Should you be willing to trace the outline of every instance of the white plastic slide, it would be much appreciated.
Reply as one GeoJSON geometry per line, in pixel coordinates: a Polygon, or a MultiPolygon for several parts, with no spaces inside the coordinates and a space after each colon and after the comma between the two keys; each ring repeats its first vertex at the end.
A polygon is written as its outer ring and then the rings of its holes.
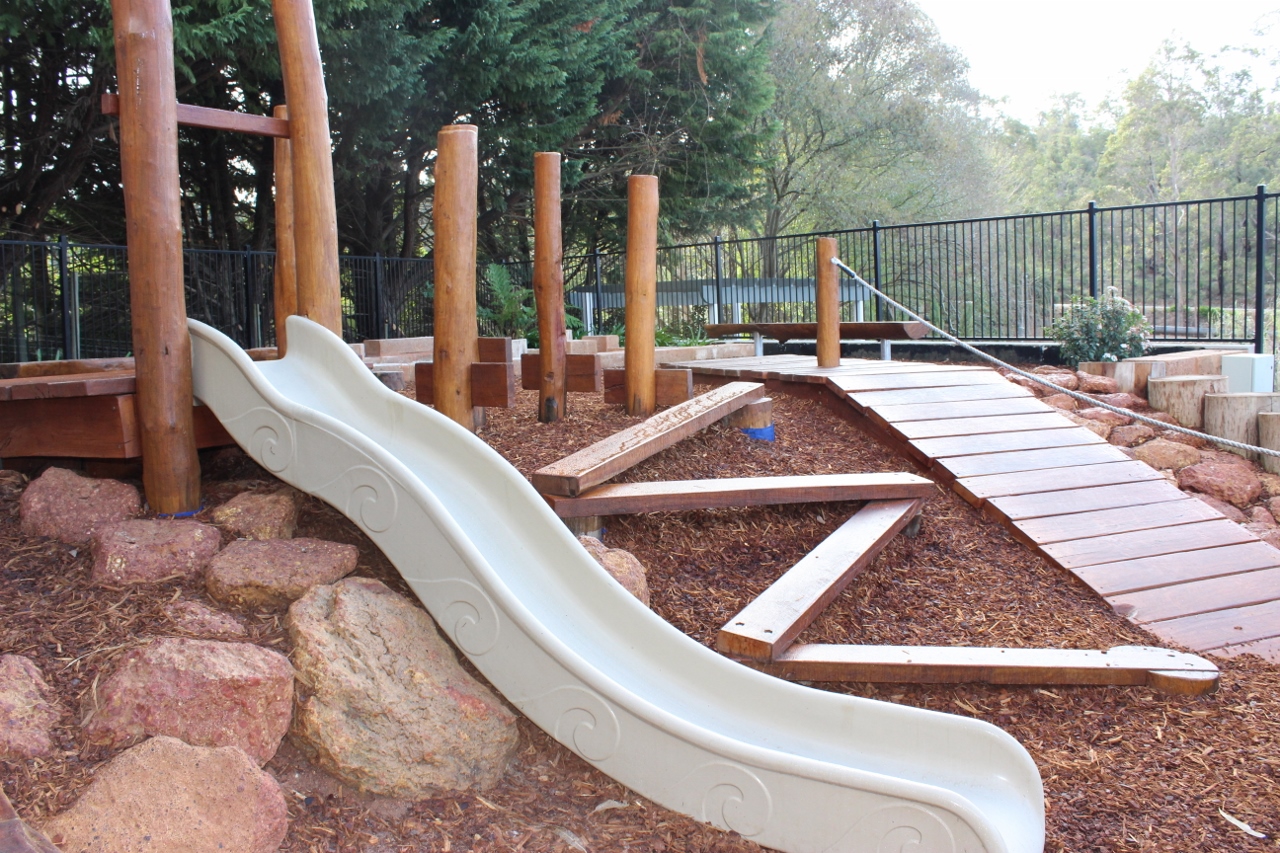
{"type": "Polygon", "coordinates": [[[520,473],[477,437],[435,412],[385,388],[338,337],[301,317],[288,318],[288,355],[279,361],[253,362],[232,340],[193,320],[194,392],[252,457],[279,478],[343,511],[384,551],[449,637],[511,703],[564,745],[616,780],[657,803],[780,850],[939,853],[1034,853],[1044,848],[1043,787],[1035,764],[1017,741],[995,726],[966,718],[825,692],[771,678],[727,659],[682,634],[632,597],[591,558],[520,473]]]}

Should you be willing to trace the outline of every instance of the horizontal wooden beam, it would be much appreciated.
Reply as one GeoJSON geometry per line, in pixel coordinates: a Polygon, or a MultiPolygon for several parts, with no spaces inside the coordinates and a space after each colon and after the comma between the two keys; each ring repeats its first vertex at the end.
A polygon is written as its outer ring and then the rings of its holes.
{"type": "MultiPolygon", "coordinates": [[[[709,337],[722,337],[735,334],[758,333],[782,342],[799,338],[816,338],[818,323],[730,323],[726,324],[708,324],[703,327],[709,337]]],[[[909,321],[905,322],[845,322],[839,324],[839,337],[843,340],[871,339],[890,340],[911,340],[923,338],[928,330],[924,323],[909,321]]]]}
{"type": "MultiPolygon", "coordinates": [[[[693,398],[693,385],[692,370],[684,368],[658,368],[654,370],[655,382],[655,405],[666,407],[680,404],[693,398]]],[[[605,404],[625,404],[625,370],[621,368],[605,368],[602,373],[603,377],[603,397],[605,404]]]]}
{"type": "Polygon", "coordinates": [[[125,370],[131,371],[135,369],[135,360],[131,357],[108,358],[5,363],[0,364],[0,379],[64,376],[70,374],[96,373],[125,370]]]}
{"type": "Polygon", "coordinates": [[[543,496],[559,517],[572,518],[653,512],[835,501],[857,501],[926,498],[934,494],[937,488],[930,480],[908,473],[876,473],[739,478],[612,484],[599,486],[576,498],[548,495],[543,496]]]}
{"type": "Polygon", "coordinates": [[[867,504],[721,628],[717,637],[717,649],[727,654],[761,660],[776,660],[803,630],[841,593],[848,584],[871,564],[886,544],[915,518],[924,502],[921,498],[872,502],[867,504]]]}
{"type": "Polygon", "coordinates": [[[735,382],[722,386],[653,416],[642,422],[547,466],[532,474],[533,484],[541,493],[576,497],[587,489],[604,482],[642,461],[692,435],[729,413],[756,399],[765,396],[765,386],[759,383],[735,382]]]}
{"type": "MultiPolygon", "coordinates": [[[[510,408],[516,404],[516,388],[513,361],[501,362],[475,362],[471,364],[472,404],[477,407],[510,408]]],[[[432,362],[416,362],[414,366],[415,394],[417,401],[427,405],[434,405],[434,374],[432,362]]]]}
{"type": "Polygon", "coordinates": [[[1145,685],[1173,693],[1197,695],[1214,691],[1218,685],[1219,671],[1213,663],[1195,655],[1154,647],[1123,646],[1105,650],[1024,649],[959,647],[874,646],[805,644],[793,646],[773,662],[742,661],[754,668],[788,680],[832,682],[953,683],[975,682],[997,684],[1043,685],[1145,685]]]}
{"type": "MultiPolygon", "coordinates": [[[[182,104],[177,104],[177,120],[179,125],[278,138],[290,138],[289,120],[274,117],[182,104]]],[[[112,93],[106,93],[101,96],[101,111],[103,115],[119,115],[119,95],[112,93]]]]}
{"type": "MultiPolygon", "coordinates": [[[[37,398],[0,402],[0,458],[19,457],[50,457],[116,459],[130,459],[142,456],[134,394],[37,398]]],[[[206,406],[195,406],[193,410],[193,427],[196,446],[200,448],[231,445],[235,443],[206,406]]]]}

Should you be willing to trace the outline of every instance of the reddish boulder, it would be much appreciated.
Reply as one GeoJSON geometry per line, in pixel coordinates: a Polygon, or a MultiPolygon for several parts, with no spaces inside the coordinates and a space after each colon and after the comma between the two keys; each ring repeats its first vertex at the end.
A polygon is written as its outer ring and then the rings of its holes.
{"type": "Polygon", "coordinates": [[[358,550],[355,546],[309,538],[293,539],[239,540],[230,544],[209,563],[205,587],[212,598],[222,603],[241,608],[268,607],[286,607],[316,586],[334,583],[354,570],[358,560],[358,550]]]}
{"type": "Polygon", "coordinates": [[[232,614],[209,607],[199,602],[190,600],[174,601],[164,607],[164,614],[172,623],[175,630],[200,638],[223,639],[234,639],[247,636],[248,632],[244,625],[232,614]]]}
{"type": "Polygon", "coordinates": [[[1143,424],[1134,423],[1129,425],[1115,427],[1111,432],[1108,441],[1114,445],[1124,447],[1133,447],[1144,443],[1156,437],[1157,434],[1154,429],[1143,424]]]}
{"type": "Polygon", "coordinates": [[[120,754],[95,772],[92,783],[70,807],[40,827],[66,851],[93,853],[275,853],[283,842],[288,828],[287,806],[281,788],[272,776],[257,767],[245,753],[234,747],[212,748],[188,745],[172,737],[154,737],[120,754]]]}
{"type": "Polygon", "coordinates": [[[1250,523],[1270,528],[1277,525],[1276,519],[1273,515],[1266,507],[1260,506],[1255,506],[1250,509],[1249,516],[1250,523]]]}
{"type": "Polygon", "coordinates": [[[1090,394],[1112,394],[1118,392],[1118,383],[1114,378],[1092,374],[1081,371],[1077,371],[1076,375],[1079,381],[1078,391],[1090,394]]]}
{"type": "Polygon", "coordinates": [[[92,538],[93,561],[90,580],[97,585],[114,585],[155,582],[169,577],[198,575],[203,571],[209,560],[218,550],[221,540],[219,531],[215,527],[192,520],[132,520],[113,523],[99,528],[92,538]]]}
{"type": "Polygon", "coordinates": [[[1048,386],[1017,374],[1006,374],[1006,379],[1012,383],[1027,389],[1037,396],[1045,396],[1054,393],[1048,386]]]}
{"type": "Polygon", "coordinates": [[[495,694],[464,670],[426,612],[376,580],[356,577],[316,588],[290,606],[287,622],[298,670],[297,707],[290,740],[319,767],[358,789],[396,798],[421,799],[446,790],[485,789],[499,782],[514,754],[519,740],[514,717],[495,694]]]}
{"type": "Polygon", "coordinates": [[[38,666],[26,656],[6,654],[0,656],[0,760],[10,761],[40,757],[51,754],[56,749],[51,732],[61,716],[61,711],[38,666]]]}
{"type": "Polygon", "coordinates": [[[1112,427],[1132,424],[1132,418],[1100,407],[1089,407],[1077,411],[1076,415],[1081,418],[1105,424],[1112,427]]]}
{"type": "Polygon", "coordinates": [[[647,582],[647,571],[641,562],[631,553],[622,549],[610,549],[598,539],[588,536],[580,536],[579,541],[597,562],[619,583],[646,606],[650,606],[650,592],[647,582]]]}
{"type": "Polygon", "coordinates": [[[1147,401],[1142,398],[1126,392],[1118,392],[1095,395],[1095,398],[1101,402],[1121,408],[1133,410],[1140,410],[1148,408],[1147,401]]]}
{"type": "Polygon", "coordinates": [[[20,818],[1,788],[0,789],[0,853],[61,853],[44,834],[30,826],[20,818]]]}
{"type": "Polygon", "coordinates": [[[1178,483],[1181,488],[1205,493],[1242,508],[1254,503],[1261,496],[1262,486],[1258,477],[1247,464],[1234,464],[1219,462],[1202,462],[1182,469],[1178,472],[1178,483]]]}
{"type": "Polygon", "coordinates": [[[1190,491],[1190,495],[1202,501],[1216,510],[1229,520],[1243,524],[1250,520],[1242,511],[1231,504],[1209,495],[1190,491]]]}
{"type": "Polygon", "coordinates": [[[85,729],[92,741],[115,748],[131,745],[151,735],[169,735],[198,746],[237,746],[261,765],[273,756],[290,723],[294,671],[287,658],[277,652],[253,644],[191,639],[164,638],[126,652],[97,692],[97,704],[85,729]]]}
{"type": "MultiPolygon", "coordinates": [[[[1200,452],[1189,446],[1159,438],[1140,445],[1134,449],[1135,457],[1158,469],[1178,470],[1202,461],[1200,452]]],[[[1127,429],[1132,427],[1117,427],[1116,429],[1127,429]]]]}
{"type": "Polygon", "coordinates": [[[296,528],[302,497],[298,491],[286,487],[269,493],[246,492],[238,495],[212,512],[213,522],[240,537],[261,540],[276,538],[291,538],[296,528]]]}
{"type": "Polygon", "coordinates": [[[1042,402],[1054,408],[1069,411],[1077,409],[1077,403],[1076,399],[1067,394],[1057,393],[1042,398],[1042,402]]]}
{"type": "Polygon", "coordinates": [[[141,512],[142,504],[138,490],[133,486],[114,480],[87,478],[64,468],[49,468],[26,488],[20,500],[22,531],[27,534],[51,537],[70,544],[87,545],[95,531],[108,524],[136,517],[141,512]]]}

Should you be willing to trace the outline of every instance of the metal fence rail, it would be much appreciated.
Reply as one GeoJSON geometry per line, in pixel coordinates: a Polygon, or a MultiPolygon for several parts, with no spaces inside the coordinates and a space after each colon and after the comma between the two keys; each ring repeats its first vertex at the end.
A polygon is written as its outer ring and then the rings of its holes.
{"type": "MultiPolygon", "coordinates": [[[[1076,300],[1113,291],[1132,302],[1151,322],[1156,342],[1249,343],[1258,352],[1276,352],[1276,272],[1280,265],[1280,196],[1259,187],[1255,195],[1159,204],[1101,207],[1091,203],[1081,210],[866,228],[663,247],[658,252],[657,325],[660,338],[699,338],[706,322],[814,321],[815,237],[835,236],[842,259],[873,284],[950,333],[972,341],[1049,341],[1051,324],[1076,300]]],[[[124,355],[131,351],[125,247],[72,244],[65,239],[55,242],[0,242],[0,361],[124,355]]],[[[344,337],[350,340],[431,335],[433,327],[433,267],[431,259],[343,256],[339,258],[344,337]]],[[[274,343],[272,297],[273,253],[187,249],[183,254],[187,314],[215,326],[248,348],[274,343]]],[[[586,332],[612,332],[623,327],[625,256],[621,253],[595,253],[565,258],[566,290],[572,320],[586,332]]],[[[534,331],[530,262],[481,263],[477,271],[479,320],[482,335],[518,335],[534,331]]],[[[888,319],[859,286],[841,282],[842,320],[888,319]]]]}

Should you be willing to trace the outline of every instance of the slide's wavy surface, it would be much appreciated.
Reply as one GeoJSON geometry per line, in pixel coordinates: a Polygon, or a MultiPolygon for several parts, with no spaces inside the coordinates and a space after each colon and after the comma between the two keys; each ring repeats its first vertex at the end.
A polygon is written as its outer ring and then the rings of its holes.
{"type": "Polygon", "coordinates": [[[682,634],[633,598],[597,565],[524,478],[484,442],[436,412],[386,389],[338,337],[301,317],[288,318],[289,355],[279,361],[253,362],[232,340],[191,320],[195,393],[253,458],[282,480],[333,505],[354,521],[387,555],[445,632],[508,701],[585,760],[640,794],[662,805],[783,851],[873,851],[1033,853],[1044,848],[1044,816],[1041,778],[1026,750],[1005,732],[982,721],[820,691],[768,677],[722,657],[682,634]]]}

